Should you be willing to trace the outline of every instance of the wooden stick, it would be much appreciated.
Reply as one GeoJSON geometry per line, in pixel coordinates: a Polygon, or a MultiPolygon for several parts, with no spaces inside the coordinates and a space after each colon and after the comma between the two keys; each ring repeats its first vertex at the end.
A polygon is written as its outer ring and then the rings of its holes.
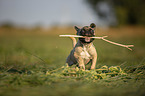
{"type": "MultiPolygon", "coordinates": [[[[59,35],[59,37],[71,37],[82,38],[86,38],[86,36],[73,35],[59,35]]],[[[101,37],[89,37],[91,38],[100,39],[108,37],[109,36],[105,36],[101,37]]]]}
{"type": "Polygon", "coordinates": [[[59,37],[82,37],[84,36],[74,35],[59,35],[59,37]]]}
{"type": "Polygon", "coordinates": [[[103,38],[101,39],[109,43],[120,46],[124,47],[132,51],[132,49],[128,47],[134,47],[134,45],[125,45],[114,42],[110,41],[106,39],[103,38]]]}
{"type": "MultiPolygon", "coordinates": [[[[128,47],[134,47],[134,45],[125,45],[114,42],[106,39],[103,39],[109,36],[104,36],[102,37],[91,37],[89,38],[101,39],[109,43],[123,47],[124,47],[132,51],[132,49],[128,47]]],[[[59,37],[73,37],[82,38],[86,38],[86,36],[72,35],[59,35],[59,37]]]]}

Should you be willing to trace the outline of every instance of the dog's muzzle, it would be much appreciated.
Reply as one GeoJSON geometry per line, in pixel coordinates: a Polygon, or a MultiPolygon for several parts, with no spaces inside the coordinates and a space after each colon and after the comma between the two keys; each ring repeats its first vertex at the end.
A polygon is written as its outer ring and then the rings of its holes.
{"type": "Polygon", "coordinates": [[[93,38],[85,36],[87,37],[83,38],[79,38],[79,40],[83,43],[90,43],[95,39],[93,38]]]}
{"type": "Polygon", "coordinates": [[[91,40],[91,38],[89,37],[85,37],[85,41],[88,42],[92,41],[91,40]]]}

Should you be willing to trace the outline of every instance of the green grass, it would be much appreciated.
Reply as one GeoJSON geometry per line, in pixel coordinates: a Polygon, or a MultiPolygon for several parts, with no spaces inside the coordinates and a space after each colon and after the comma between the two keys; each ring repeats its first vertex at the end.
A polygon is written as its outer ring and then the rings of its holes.
{"type": "MultiPolygon", "coordinates": [[[[131,43],[135,45],[134,51],[129,51],[128,49],[109,44],[101,40],[95,40],[94,42],[98,55],[98,59],[97,64],[95,70],[85,70],[87,71],[77,69],[69,68],[65,68],[65,60],[72,48],[72,41],[68,38],[59,38],[58,35],[60,34],[49,35],[51,34],[44,34],[36,35],[31,33],[31,34],[17,36],[15,35],[5,35],[0,37],[0,96],[12,96],[16,95],[23,96],[34,96],[32,95],[39,96],[41,95],[46,96],[76,96],[85,95],[83,96],[92,95],[94,96],[99,95],[120,96],[124,95],[129,96],[141,96],[145,95],[145,54],[145,50],[144,52],[145,46],[145,36],[140,36],[125,38],[108,38],[108,39],[119,42],[124,43],[131,43]]],[[[87,64],[87,68],[91,67],[87,64]]]]}

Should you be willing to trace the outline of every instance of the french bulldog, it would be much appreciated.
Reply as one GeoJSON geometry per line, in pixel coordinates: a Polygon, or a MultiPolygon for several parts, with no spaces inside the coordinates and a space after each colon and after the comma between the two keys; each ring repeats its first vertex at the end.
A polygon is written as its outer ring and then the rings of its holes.
{"type": "Polygon", "coordinates": [[[84,36],[80,38],[79,37],[77,43],[76,40],[74,37],[69,37],[72,39],[73,43],[73,48],[68,57],[67,58],[66,62],[67,66],[71,66],[75,64],[76,65],[81,69],[84,69],[85,71],[85,65],[89,63],[90,61],[91,63],[92,64],[90,69],[95,69],[97,58],[97,53],[95,48],[93,44],[94,38],[90,38],[94,36],[95,36],[95,31],[96,25],[93,23],[91,23],[90,26],[85,26],[81,28],[77,27],[76,25],[75,28],[76,32],[77,30],[77,35],[84,36]]]}

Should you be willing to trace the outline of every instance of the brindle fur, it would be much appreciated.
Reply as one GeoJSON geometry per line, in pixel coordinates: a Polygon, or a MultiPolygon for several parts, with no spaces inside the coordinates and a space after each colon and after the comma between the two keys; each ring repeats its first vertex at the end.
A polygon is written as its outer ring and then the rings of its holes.
{"type": "MultiPolygon", "coordinates": [[[[97,58],[97,53],[95,48],[92,42],[93,42],[94,39],[92,37],[88,43],[87,41],[86,43],[85,38],[79,38],[76,44],[76,39],[73,37],[69,37],[72,39],[73,43],[73,50],[71,51],[69,56],[67,57],[66,64],[69,66],[76,64],[78,64],[79,67],[85,69],[85,65],[89,62],[91,61],[92,64],[90,69],[95,69],[97,58]]],[[[81,29],[76,26],[75,25],[76,32],[77,30],[77,35],[90,37],[95,36],[95,32],[94,31],[96,26],[93,22],[90,26],[86,26],[82,28],[81,29]]]]}

